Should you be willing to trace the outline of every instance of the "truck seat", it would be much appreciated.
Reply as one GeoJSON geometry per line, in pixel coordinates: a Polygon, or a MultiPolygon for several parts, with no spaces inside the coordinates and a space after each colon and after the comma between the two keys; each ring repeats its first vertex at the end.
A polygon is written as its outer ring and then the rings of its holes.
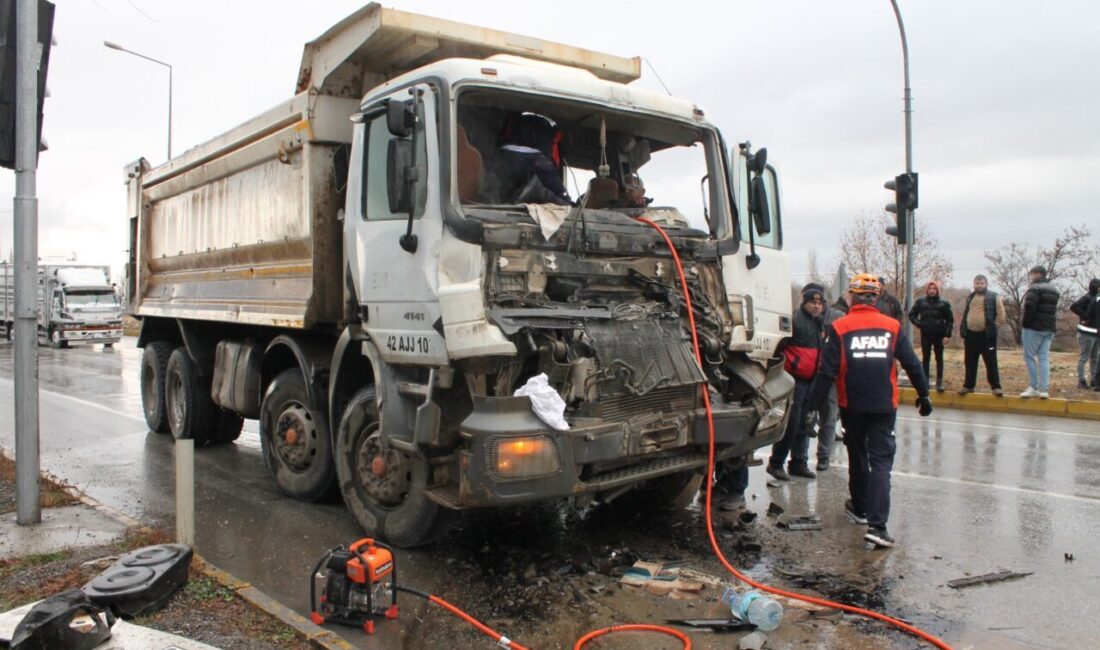
{"type": "Polygon", "coordinates": [[[480,198],[484,167],[481,152],[469,142],[465,128],[459,125],[456,138],[457,146],[456,150],[457,170],[457,187],[460,203],[478,202],[480,198]]]}

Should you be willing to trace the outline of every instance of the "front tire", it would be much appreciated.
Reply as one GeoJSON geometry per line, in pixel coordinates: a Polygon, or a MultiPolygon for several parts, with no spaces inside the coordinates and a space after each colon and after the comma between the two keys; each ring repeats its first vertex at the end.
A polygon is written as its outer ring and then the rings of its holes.
{"type": "Polygon", "coordinates": [[[265,393],[261,407],[260,435],[264,458],[280,492],[301,501],[317,502],[335,494],[335,477],[330,436],[324,422],[317,421],[317,416],[309,407],[310,401],[302,374],[296,367],[284,371],[273,379],[265,393]]]}
{"type": "Polygon", "coordinates": [[[206,446],[210,441],[210,435],[216,424],[217,413],[214,405],[210,398],[210,382],[200,378],[186,349],[181,347],[172,351],[166,367],[165,400],[169,428],[176,439],[194,439],[196,446],[206,446]]]}
{"type": "Polygon", "coordinates": [[[68,342],[63,339],[61,335],[61,331],[55,327],[51,327],[49,331],[49,341],[52,346],[59,349],[64,349],[69,347],[68,342]]]}
{"type": "Polygon", "coordinates": [[[144,415],[148,426],[151,431],[158,433],[170,433],[165,398],[165,378],[168,360],[172,351],[171,345],[164,341],[152,341],[145,346],[142,356],[140,375],[141,396],[144,415]]]}
{"type": "Polygon", "coordinates": [[[374,386],[368,386],[357,392],[345,409],[336,437],[336,470],[340,488],[346,504],[368,535],[377,536],[396,546],[406,548],[428,544],[445,534],[457,519],[458,512],[441,507],[424,494],[430,478],[430,467],[426,459],[381,446],[380,422],[374,386]]]}

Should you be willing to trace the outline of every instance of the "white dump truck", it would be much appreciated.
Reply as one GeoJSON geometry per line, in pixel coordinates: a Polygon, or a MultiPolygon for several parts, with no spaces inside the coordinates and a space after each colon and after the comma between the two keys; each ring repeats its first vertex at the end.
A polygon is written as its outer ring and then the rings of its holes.
{"type": "MultiPolygon", "coordinates": [[[[116,288],[109,281],[109,267],[78,264],[43,264],[38,267],[37,298],[39,342],[66,349],[71,344],[103,344],[109,347],[120,341],[123,335],[122,319],[123,311],[116,288]]],[[[14,326],[14,265],[3,262],[0,266],[0,326],[6,339],[11,340],[14,326]]]]}
{"type": "Polygon", "coordinates": [[[641,61],[390,9],[371,3],[305,46],[294,95],[282,104],[154,169],[141,159],[127,167],[130,229],[129,312],[141,320],[141,393],[149,428],[212,445],[237,438],[244,418],[259,418],[263,455],[280,492],[310,502],[338,492],[365,531],[406,547],[439,537],[463,509],[571,497],[580,505],[641,489],[660,497],[679,492],[706,468],[708,436],[701,387],[713,401],[717,457],[733,464],[782,435],[793,385],[775,349],[791,328],[790,278],[782,241],[778,180],[763,151],[728,144],[698,105],[636,87],[641,61]],[[663,226],[682,260],[693,301],[685,302],[670,248],[640,217],[663,226]],[[515,393],[530,382],[541,390],[549,411],[534,412],[532,397],[515,393]],[[697,363],[686,318],[693,311],[705,362],[697,363]]]}

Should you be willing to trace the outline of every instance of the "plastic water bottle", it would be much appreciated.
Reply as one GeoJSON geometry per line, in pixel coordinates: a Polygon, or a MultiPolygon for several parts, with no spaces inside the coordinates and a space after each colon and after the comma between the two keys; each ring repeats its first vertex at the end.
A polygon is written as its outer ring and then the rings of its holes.
{"type": "Polygon", "coordinates": [[[772,631],[778,628],[782,620],[783,614],[783,608],[780,603],[758,591],[752,590],[741,593],[728,586],[721,599],[728,606],[732,614],[741,620],[755,625],[760,631],[772,631]]]}

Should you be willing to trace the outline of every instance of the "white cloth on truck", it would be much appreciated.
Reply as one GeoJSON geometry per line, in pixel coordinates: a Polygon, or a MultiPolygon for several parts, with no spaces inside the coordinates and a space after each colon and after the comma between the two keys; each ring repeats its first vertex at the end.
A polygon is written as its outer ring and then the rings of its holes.
{"type": "Polygon", "coordinates": [[[565,402],[555,389],[549,385],[546,373],[542,373],[530,378],[525,385],[514,391],[514,396],[526,396],[530,399],[533,411],[539,419],[556,430],[563,431],[568,430],[569,426],[564,418],[565,402]]]}
{"type": "Polygon", "coordinates": [[[568,206],[563,206],[552,204],[526,204],[530,217],[539,225],[540,230],[546,241],[549,241],[561,226],[568,215],[571,208],[568,206]]]}

